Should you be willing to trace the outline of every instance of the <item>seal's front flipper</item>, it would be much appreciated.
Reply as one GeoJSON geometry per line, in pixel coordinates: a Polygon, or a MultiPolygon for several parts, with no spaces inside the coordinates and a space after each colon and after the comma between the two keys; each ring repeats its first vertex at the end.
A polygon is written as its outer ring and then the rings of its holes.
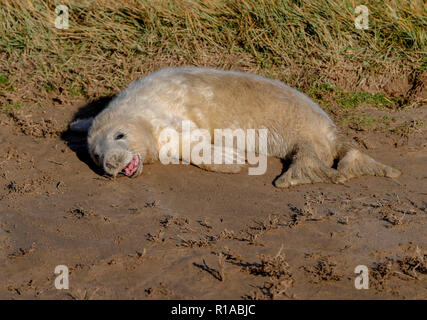
{"type": "Polygon", "coordinates": [[[221,147],[211,144],[203,146],[197,145],[195,143],[191,143],[191,149],[190,158],[183,156],[182,160],[190,163],[202,169],[209,171],[224,173],[237,173],[241,172],[245,165],[245,153],[235,149],[226,147],[221,147]],[[203,152],[209,152],[211,156],[205,157],[204,156],[203,152]]]}

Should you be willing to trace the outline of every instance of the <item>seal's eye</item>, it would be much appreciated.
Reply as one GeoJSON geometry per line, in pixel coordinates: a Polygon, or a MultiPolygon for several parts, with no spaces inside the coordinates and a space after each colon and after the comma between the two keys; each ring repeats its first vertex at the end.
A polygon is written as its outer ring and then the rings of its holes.
{"type": "Polygon", "coordinates": [[[100,158],[98,154],[94,153],[94,158],[95,162],[99,162],[99,158],[100,158]]]}
{"type": "Polygon", "coordinates": [[[121,133],[117,133],[115,137],[115,140],[120,140],[124,138],[125,136],[125,134],[121,133]]]}

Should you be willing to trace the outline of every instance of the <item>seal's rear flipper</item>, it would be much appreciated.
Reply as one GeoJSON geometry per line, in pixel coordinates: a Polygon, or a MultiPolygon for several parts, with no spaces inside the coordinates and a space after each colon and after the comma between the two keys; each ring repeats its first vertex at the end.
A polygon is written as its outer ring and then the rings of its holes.
{"type": "Polygon", "coordinates": [[[400,171],[391,167],[378,162],[369,156],[363,153],[355,148],[351,148],[345,152],[340,160],[339,160],[337,168],[340,175],[340,182],[343,182],[352,178],[357,177],[364,175],[380,176],[385,177],[395,178],[401,175],[400,171]]]}
{"type": "Polygon", "coordinates": [[[85,119],[80,119],[73,121],[70,125],[70,130],[78,132],[88,132],[88,131],[91,126],[93,122],[94,118],[87,118],[85,119]]]}
{"type": "Polygon", "coordinates": [[[325,165],[316,153],[313,147],[309,142],[303,142],[298,144],[294,148],[292,158],[292,162],[288,169],[274,181],[274,185],[279,188],[286,188],[297,185],[322,182],[327,183],[340,183],[340,176],[338,171],[325,165]]]}

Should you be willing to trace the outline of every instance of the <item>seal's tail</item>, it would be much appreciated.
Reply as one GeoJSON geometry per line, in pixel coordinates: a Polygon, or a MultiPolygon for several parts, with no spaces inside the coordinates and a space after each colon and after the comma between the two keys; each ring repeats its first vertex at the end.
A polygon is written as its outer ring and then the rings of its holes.
{"type": "Polygon", "coordinates": [[[344,142],[338,146],[338,163],[337,168],[340,174],[340,180],[344,181],[358,176],[367,175],[387,177],[395,178],[401,175],[400,171],[396,169],[378,162],[366,154],[365,154],[349,143],[344,142]]]}

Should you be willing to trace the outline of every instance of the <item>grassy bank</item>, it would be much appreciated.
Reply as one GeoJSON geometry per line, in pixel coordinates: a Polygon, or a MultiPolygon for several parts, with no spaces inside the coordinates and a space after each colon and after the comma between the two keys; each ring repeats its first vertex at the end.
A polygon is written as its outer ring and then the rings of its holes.
{"type": "Polygon", "coordinates": [[[372,103],[391,108],[421,105],[423,99],[422,92],[425,88],[426,70],[426,55],[425,48],[427,24],[426,7],[422,0],[364,1],[369,11],[369,30],[359,30],[354,27],[355,7],[361,2],[348,0],[278,1],[255,0],[189,1],[24,1],[0,0],[0,103],[3,109],[27,106],[36,107],[48,104],[66,104],[78,99],[93,100],[115,93],[140,76],[164,66],[194,65],[254,72],[281,80],[304,91],[316,99],[327,102],[330,108],[353,108],[364,103],[372,103]],[[55,29],[54,24],[56,16],[54,9],[57,4],[67,4],[70,14],[70,27],[66,30],[55,29]]]}

